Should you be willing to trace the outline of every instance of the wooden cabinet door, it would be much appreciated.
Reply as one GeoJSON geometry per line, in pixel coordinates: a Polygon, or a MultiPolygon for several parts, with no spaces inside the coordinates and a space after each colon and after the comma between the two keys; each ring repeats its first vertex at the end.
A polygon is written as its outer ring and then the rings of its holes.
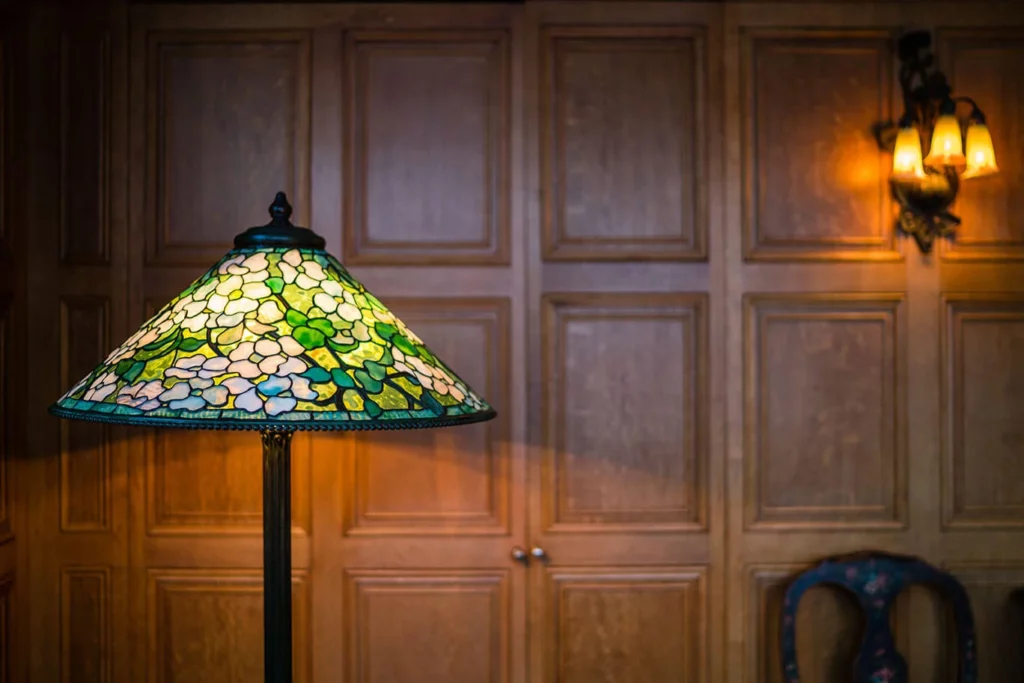
{"type": "Polygon", "coordinates": [[[531,189],[540,200],[531,216],[529,263],[531,460],[530,497],[531,540],[536,552],[531,570],[531,680],[540,683],[641,682],[702,682],[720,680],[720,670],[708,655],[719,643],[723,612],[711,608],[721,597],[721,501],[713,493],[722,480],[721,387],[721,237],[716,189],[709,180],[718,174],[720,9],[678,5],[630,7],[554,3],[527,7],[526,98],[538,115],[528,122],[531,189]]]}

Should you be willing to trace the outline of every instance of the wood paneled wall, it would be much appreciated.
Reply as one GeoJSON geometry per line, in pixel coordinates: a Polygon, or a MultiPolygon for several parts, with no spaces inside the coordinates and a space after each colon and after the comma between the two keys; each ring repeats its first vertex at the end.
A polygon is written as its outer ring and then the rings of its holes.
{"type": "MultiPolygon", "coordinates": [[[[869,548],[917,554],[956,573],[968,587],[977,617],[982,678],[1010,683],[1024,677],[1024,436],[1024,213],[1024,9],[1013,3],[527,3],[523,5],[108,5],[102,10],[40,4],[32,13],[25,51],[36,76],[19,114],[33,156],[21,178],[4,90],[3,187],[24,187],[31,230],[12,231],[6,192],[0,239],[25,238],[25,249],[4,241],[0,282],[6,445],[27,426],[26,454],[0,508],[18,542],[0,544],[0,586],[13,586],[17,610],[0,601],[0,641],[18,680],[75,683],[247,683],[261,678],[260,442],[253,434],[157,432],[60,423],[44,414],[46,405],[156,308],[228,249],[236,232],[265,220],[265,207],[279,188],[290,193],[299,223],[314,226],[345,265],[497,406],[500,418],[482,425],[425,433],[297,438],[293,465],[296,683],[492,683],[779,683],[778,618],[785,579],[824,555],[869,548]],[[871,124],[899,113],[894,43],[900,27],[925,24],[936,30],[939,65],[987,111],[1002,173],[963,185],[960,238],[926,257],[895,232],[885,156],[871,141],[871,124]],[[24,371],[33,377],[25,403],[11,399],[24,371]],[[544,555],[523,565],[509,556],[514,546],[544,555]]],[[[857,608],[839,592],[812,592],[798,623],[800,659],[808,682],[842,681],[859,644],[857,608]]],[[[952,682],[945,613],[933,594],[916,588],[900,598],[894,625],[915,681],[952,682]]]]}

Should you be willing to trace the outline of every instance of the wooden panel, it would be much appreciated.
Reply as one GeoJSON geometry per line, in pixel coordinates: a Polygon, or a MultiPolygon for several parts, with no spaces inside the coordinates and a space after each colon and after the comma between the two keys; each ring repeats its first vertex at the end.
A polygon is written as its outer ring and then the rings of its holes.
{"type": "MultiPolygon", "coordinates": [[[[248,683],[263,680],[263,607],[261,574],[256,571],[187,569],[177,570],[151,569],[148,573],[148,681],[155,683],[194,683],[201,681],[224,683],[248,683]]],[[[310,682],[309,585],[304,574],[295,571],[293,579],[293,673],[296,683],[310,682]]]]}
{"type": "Polygon", "coordinates": [[[508,36],[504,31],[430,32],[351,33],[345,47],[348,70],[347,102],[346,217],[343,242],[345,261],[351,264],[383,263],[450,264],[499,264],[508,262],[509,234],[508,141],[509,135],[508,36]]]}
{"type": "Polygon", "coordinates": [[[705,525],[706,417],[707,395],[706,296],[701,294],[545,294],[542,330],[543,364],[542,369],[544,438],[547,454],[542,491],[545,527],[553,530],[606,531],[614,529],[701,530],[705,525]]]}
{"type": "MultiPolygon", "coordinates": [[[[954,566],[949,569],[963,584],[968,593],[974,615],[978,652],[978,680],[994,683],[1015,683],[1024,679],[1024,652],[1020,645],[1024,640],[1024,566],[954,566]]],[[[954,682],[956,643],[954,635],[950,632],[945,647],[939,650],[947,655],[944,663],[951,674],[945,679],[954,682]]]]}
{"type": "Polygon", "coordinates": [[[704,29],[689,27],[572,28],[545,28],[542,39],[543,65],[541,134],[543,139],[543,256],[550,260],[700,260],[706,259],[705,102],[704,29]]]}
{"type": "Polygon", "coordinates": [[[1020,456],[1024,443],[1024,295],[991,295],[951,294],[944,297],[945,314],[944,401],[945,415],[943,508],[946,525],[954,526],[1024,527],[1024,481],[1020,476],[1020,456]]]}
{"type": "Polygon", "coordinates": [[[288,193],[300,219],[306,205],[309,150],[309,42],[306,33],[288,32],[195,32],[150,34],[147,82],[148,86],[149,216],[146,238],[149,263],[207,267],[230,247],[234,236],[249,226],[268,222],[265,209],[279,189],[288,193]]]}
{"type": "Polygon", "coordinates": [[[60,133],[61,137],[60,238],[61,257],[65,264],[108,264],[110,229],[109,222],[110,186],[109,181],[110,109],[110,43],[108,33],[90,26],[79,29],[66,29],[61,37],[61,90],[60,133]]]}
{"type": "Polygon", "coordinates": [[[11,648],[12,642],[12,595],[14,588],[14,575],[9,573],[0,578],[0,683],[11,683],[11,671],[13,667],[12,657],[13,653],[11,648]]]}
{"type": "MultiPolygon", "coordinates": [[[[849,680],[864,627],[863,616],[853,595],[835,587],[814,588],[804,596],[797,613],[796,635],[800,681],[807,683],[830,683],[849,680]]],[[[783,675],[780,653],[781,616],[787,581],[805,566],[752,567],[749,571],[748,614],[746,683],[783,683],[787,680],[783,675]]]]}
{"type": "MultiPolygon", "coordinates": [[[[100,532],[109,530],[111,509],[110,472],[110,431],[107,426],[90,422],[61,420],[60,490],[61,532],[100,532]]],[[[61,387],[70,387],[93,370],[97,363],[110,352],[110,343],[108,301],[107,297],[67,296],[60,301],[61,387]]]]}
{"type": "Polygon", "coordinates": [[[61,683],[109,683],[111,676],[112,653],[111,648],[111,569],[107,567],[66,566],[61,569],[61,683]]]}
{"type": "Polygon", "coordinates": [[[892,161],[878,149],[870,133],[873,123],[890,119],[893,58],[889,31],[751,30],[744,35],[744,143],[744,254],[748,260],[874,260],[899,258],[895,241],[887,176],[892,161]]]}
{"type": "Polygon", "coordinates": [[[357,436],[352,487],[344,497],[351,502],[349,533],[379,534],[398,533],[429,534],[508,533],[509,457],[507,446],[508,411],[511,403],[509,392],[509,301],[505,299],[388,299],[388,307],[418,334],[441,359],[457,359],[458,374],[494,406],[500,417],[486,423],[450,429],[388,432],[357,436]]]}
{"type": "Polygon", "coordinates": [[[705,577],[703,568],[626,568],[550,569],[547,578],[547,650],[549,657],[542,680],[546,683],[591,683],[595,681],[657,681],[661,683],[701,683],[706,681],[706,609],[705,577]]]}
{"type": "Polygon", "coordinates": [[[357,683],[419,683],[425,681],[444,681],[448,683],[506,683],[510,680],[509,635],[510,612],[509,579],[507,571],[444,571],[353,571],[347,575],[348,619],[346,634],[349,668],[348,682],[357,683]]]}
{"type": "Polygon", "coordinates": [[[745,361],[746,365],[746,519],[748,526],[777,528],[888,527],[903,525],[905,510],[905,490],[902,482],[906,456],[902,397],[898,389],[903,364],[898,335],[901,295],[808,294],[746,297],[745,361]]]}
{"type": "Polygon", "coordinates": [[[956,207],[964,223],[956,230],[956,239],[944,245],[943,256],[948,259],[1024,260],[1024,33],[1018,28],[1011,31],[1001,29],[941,31],[939,41],[940,59],[955,89],[969,94],[984,111],[993,139],[999,173],[992,176],[963,181],[956,207]]]}
{"type": "Polygon", "coordinates": [[[0,255],[8,255],[13,253],[8,240],[7,228],[8,216],[8,186],[10,182],[9,169],[11,152],[8,138],[13,98],[11,96],[14,89],[11,87],[9,69],[10,36],[6,29],[0,35],[0,96],[2,100],[0,104],[0,255]]]}
{"type": "MultiPolygon", "coordinates": [[[[257,432],[153,430],[146,437],[147,530],[148,534],[259,535],[262,531],[262,488],[261,443],[257,432]]],[[[309,526],[309,436],[298,435],[292,445],[293,533],[307,533],[309,526]]]]}
{"type": "Polygon", "coordinates": [[[9,479],[10,463],[12,456],[13,436],[16,426],[12,424],[13,412],[10,407],[22,398],[11,394],[15,388],[11,374],[11,350],[16,344],[13,335],[13,328],[11,322],[11,299],[0,294],[0,425],[2,429],[0,433],[0,544],[12,538],[13,532],[10,514],[10,486],[9,479]]]}

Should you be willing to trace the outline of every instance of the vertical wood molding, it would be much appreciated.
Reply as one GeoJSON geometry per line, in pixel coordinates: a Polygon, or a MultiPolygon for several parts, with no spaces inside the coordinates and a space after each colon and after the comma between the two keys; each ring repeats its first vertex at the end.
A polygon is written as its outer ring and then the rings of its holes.
{"type": "Polygon", "coordinates": [[[111,634],[112,621],[111,566],[66,566],[61,569],[61,607],[60,611],[61,633],[61,683],[77,683],[81,681],[92,683],[110,683],[112,679],[112,658],[113,652],[111,634]]]}
{"type": "Polygon", "coordinates": [[[60,250],[62,263],[73,266],[92,265],[105,266],[110,264],[111,186],[110,182],[111,146],[110,132],[112,96],[110,35],[106,30],[88,26],[81,28],[65,28],[60,35],[60,144],[61,153],[59,198],[60,206],[60,250]]]}

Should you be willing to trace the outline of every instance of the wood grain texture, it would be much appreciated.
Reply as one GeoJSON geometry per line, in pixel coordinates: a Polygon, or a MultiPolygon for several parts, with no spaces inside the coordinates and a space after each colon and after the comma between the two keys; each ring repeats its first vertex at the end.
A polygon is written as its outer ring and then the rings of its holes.
{"type": "MultiPolygon", "coordinates": [[[[1024,652],[1019,645],[1024,639],[1024,566],[1013,564],[952,564],[947,568],[964,584],[974,613],[978,647],[978,680],[996,683],[1014,683],[1024,678],[1024,652]]],[[[945,642],[937,662],[952,672],[955,666],[953,658],[956,652],[954,633],[947,631],[942,634],[945,642]]],[[[953,683],[953,674],[944,679],[953,683]]]]}
{"type": "Polygon", "coordinates": [[[345,60],[347,65],[345,190],[346,210],[343,239],[343,257],[350,264],[493,265],[509,262],[509,35],[504,31],[482,31],[352,32],[347,36],[345,60]]]}
{"type": "Polygon", "coordinates": [[[108,683],[112,682],[113,645],[111,637],[112,619],[111,566],[66,566],[61,569],[61,683],[108,683]]]}
{"type": "Polygon", "coordinates": [[[542,490],[545,529],[606,531],[639,528],[647,530],[701,530],[705,525],[706,417],[707,390],[706,345],[706,296],[699,294],[608,294],[545,294],[543,301],[542,339],[543,353],[542,385],[546,388],[542,406],[546,460],[542,490]]]}
{"type": "Polygon", "coordinates": [[[590,683],[594,681],[657,681],[667,683],[702,683],[706,681],[706,577],[704,568],[682,567],[635,568],[624,567],[546,569],[545,595],[548,602],[543,629],[552,646],[542,682],[547,683],[590,683]]]}
{"type": "Polygon", "coordinates": [[[0,433],[0,544],[12,540],[14,533],[11,516],[11,496],[10,475],[15,444],[13,437],[16,429],[14,422],[14,406],[21,401],[22,397],[14,393],[17,386],[13,380],[13,360],[11,353],[17,343],[13,338],[17,330],[12,324],[12,298],[0,293],[0,425],[3,429],[0,433]]]}
{"type": "MultiPolygon", "coordinates": [[[[260,572],[250,570],[150,569],[147,574],[148,680],[154,683],[194,683],[201,681],[232,683],[251,683],[263,678],[262,580],[260,572]]],[[[293,674],[295,683],[310,683],[309,585],[303,572],[293,572],[293,674]]]]}
{"type": "Polygon", "coordinates": [[[1021,449],[1024,445],[1024,294],[970,294],[950,293],[943,297],[945,321],[943,332],[944,359],[943,520],[949,527],[1024,527],[1024,484],[1019,475],[1021,449]]]}
{"type": "MultiPolygon", "coordinates": [[[[111,457],[110,428],[102,424],[77,421],[61,421],[60,482],[61,531],[65,533],[88,532],[109,531],[112,502],[110,489],[111,457]]],[[[71,296],[60,300],[61,387],[70,387],[93,370],[98,361],[106,356],[111,348],[110,334],[109,297],[71,296]]]]}
{"type": "Polygon", "coordinates": [[[543,29],[542,40],[542,214],[543,257],[548,260],[602,261],[657,260],[704,260],[706,256],[705,40],[703,28],[687,27],[551,27],[543,29]]]}
{"type": "Polygon", "coordinates": [[[248,226],[267,223],[265,208],[279,189],[287,193],[296,209],[296,222],[308,215],[309,111],[309,38],[305,32],[190,31],[177,33],[157,32],[149,34],[147,60],[148,212],[147,259],[150,264],[207,267],[231,247],[233,237],[248,226]]]}
{"type": "Polygon", "coordinates": [[[749,527],[784,528],[900,527],[904,522],[906,502],[903,475],[906,460],[904,401],[899,388],[904,364],[900,340],[902,295],[805,294],[801,295],[748,295],[745,299],[746,426],[745,430],[746,522],[749,527]]]}
{"type": "Polygon", "coordinates": [[[355,457],[350,459],[354,471],[343,496],[350,504],[346,533],[359,535],[398,534],[502,534],[508,532],[509,456],[507,437],[511,399],[509,395],[509,299],[388,299],[389,308],[417,334],[440,359],[458,359],[458,375],[493,405],[500,417],[482,424],[442,430],[405,431],[356,436],[355,457]]]}
{"type": "Polygon", "coordinates": [[[346,573],[347,617],[344,641],[348,651],[348,680],[354,683],[418,683],[422,681],[447,681],[453,683],[510,683],[509,639],[510,601],[508,572],[504,570],[355,570],[346,573]]]}
{"type": "Polygon", "coordinates": [[[955,207],[964,222],[957,228],[955,240],[943,243],[942,257],[949,260],[1024,261],[1024,27],[980,29],[941,29],[938,35],[939,57],[955,89],[975,99],[985,114],[992,136],[999,174],[963,181],[955,207]]]}
{"type": "Polygon", "coordinates": [[[0,683],[10,683],[12,670],[15,666],[13,660],[17,653],[12,651],[12,629],[14,625],[12,621],[12,595],[15,588],[14,574],[9,572],[0,577],[0,683]]]}
{"type": "Polygon", "coordinates": [[[870,133],[872,124],[890,119],[893,57],[890,30],[748,29],[742,34],[743,122],[743,224],[744,258],[754,261],[874,261],[900,258],[895,239],[888,185],[890,158],[879,150],[870,133]]]}
{"type": "MultiPolygon", "coordinates": [[[[145,437],[146,519],[147,533],[151,535],[260,535],[262,531],[262,493],[261,444],[254,434],[249,432],[153,430],[145,437]]],[[[309,526],[309,436],[301,436],[292,442],[292,511],[293,533],[307,534],[309,526]]]]}
{"type": "Polygon", "coordinates": [[[61,145],[60,230],[60,245],[62,262],[73,265],[108,265],[110,256],[110,146],[111,66],[110,35],[106,32],[87,25],[63,30],[60,41],[61,73],[60,128],[61,145]]]}

